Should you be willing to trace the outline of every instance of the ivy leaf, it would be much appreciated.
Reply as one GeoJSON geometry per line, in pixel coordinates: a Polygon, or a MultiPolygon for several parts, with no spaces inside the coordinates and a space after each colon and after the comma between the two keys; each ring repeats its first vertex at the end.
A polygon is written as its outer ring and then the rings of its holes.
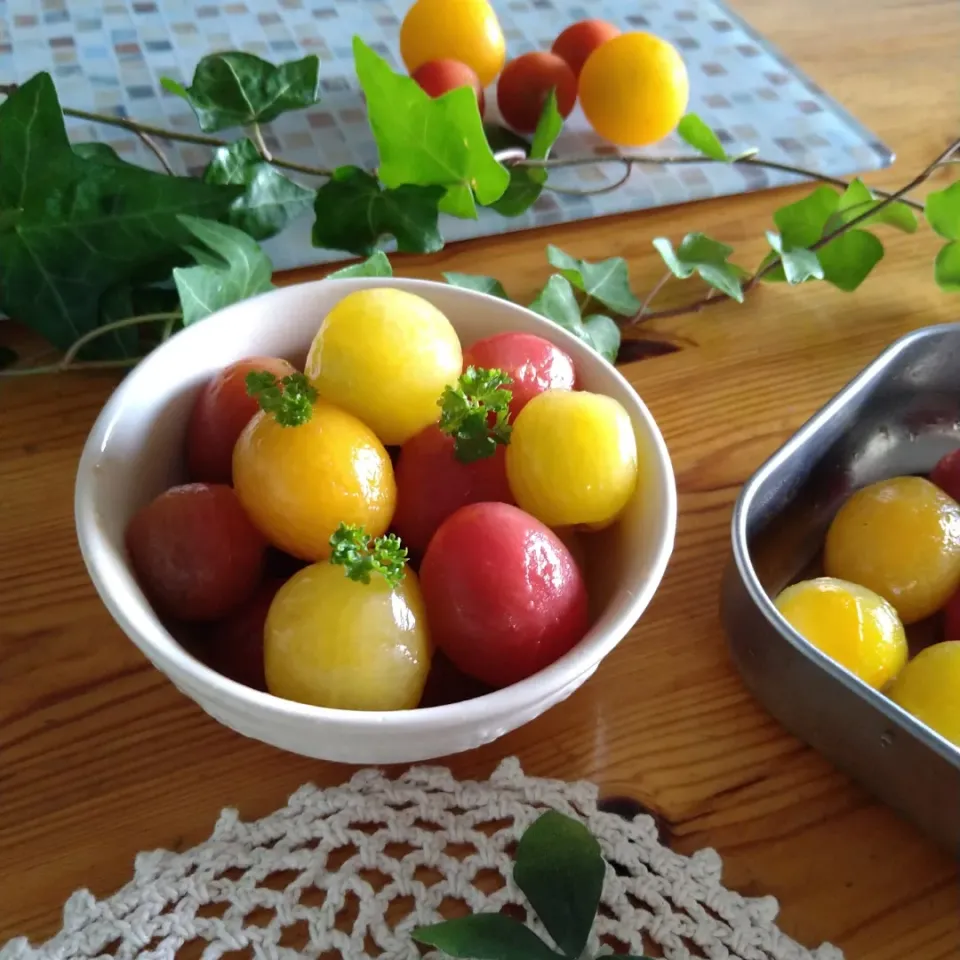
{"type": "MultiPolygon", "coordinates": [[[[42,73],[14,92],[0,107],[0,202],[15,205],[18,215],[0,233],[0,309],[23,320],[62,351],[101,323],[101,298],[108,290],[177,259],[190,236],[177,217],[184,212],[212,219],[221,217],[239,193],[239,188],[210,185],[192,178],[171,177],[127,164],[107,164],[75,155],[67,142],[60,108],[51,79],[42,73]]],[[[83,355],[92,358],[130,356],[130,339],[110,334],[98,339],[83,355]]]]}
{"type": "MultiPolygon", "coordinates": [[[[530,305],[530,309],[552,321],[585,342],[599,353],[609,359],[610,348],[612,336],[609,325],[596,322],[596,317],[590,319],[594,320],[589,330],[581,318],[580,309],[572,286],[566,278],[559,274],[553,274],[534,302],[530,305]]],[[[619,328],[617,334],[619,346],[619,328]]]]}
{"type": "Polygon", "coordinates": [[[251,54],[237,51],[230,51],[204,56],[197,65],[191,86],[187,88],[168,77],[161,78],[161,85],[170,92],[185,99],[195,112],[201,129],[208,133],[233,127],[267,123],[285,112],[307,108],[320,100],[319,59],[316,55],[309,55],[300,60],[275,65],[251,54]]]}
{"type": "Polygon", "coordinates": [[[814,254],[818,259],[823,272],[823,278],[845,292],[852,292],[861,284],[884,255],[884,247],[880,240],[865,230],[853,229],[840,235],[820,249],[814,254]]]}
{"type": "Polygon", "coordinates": [[[839,208],[840,198],[836,190],[827,186],[821,186],[799,201],[780,208],[774,213],[773,218],[785,245],[789,248],[805,247],[809,248],[821,238],[828,220],[839,208]]]}
{"type": "Polygon", "coordinates": [[[515,855],[514,880],[530,902],[547,931],[564,954],[571,958],[579,958],[585,948],[599,905],[606,868],[599,844],[584,825],[569,817],[552,810],[541,815],[525,832],[521,838],[515,855]]]}
{"type": "Polygon", "coordinates": [[[935,260],[935,280],[939,287],[946,292],[960,292],[960,241],[952,241],[942,247],[935,260]]]}
{"type": "Polygon", "coordinates": [[[625,316],[631,316],[640,309],[641,304],[630,288],[628,268],[625,258],[615,257],[596,263],[574,258],[555,246],[547,245],[547,261],[562,273],[571,284],[616,313],[625,316]]]}
{"type": "Polygon", "coordinates": [[[446,187],[440,210],[465,218],[476,218],[474,195],[481,204],[489,205],[502,196],[509,182],[509,173],[494,157],[486,139],[476,97],[470,88],[460,87],[433,100],[412,78],[393,72],[388,63],[359,38],[355,37],[353,43],[356,70],[366,98],[369,121],[379,152],[379,177],[387,188],[398,188],[405,185],[446,187]]]}
{"type": "Polygon", "coordinates": [[[226,217],[226,222],[256,239],[261,241],[280,233],[294,220],[309,210],[314,197],[314,191],[294,182],[262,159],[254,143],[249,138],[242,138],[224,147],[217,148],[203,175],[204,183],[245,186],[245,193],[234,201],[226,217]]]}
{"type": "Polygon", "coordinates": [[[930,192],[925,201],[925,218],[933,230],[946,240],[960,240],[960,181],[956,181],[943,190],[930,192]]]}
{"type": "Polygon", "coordinates": [[[653,239],[653,244],[669,269],[674,275],[682,279],[689,278],[695,271],[706,283],[739,302],[744,302],[741,281],[746,274],[744,269],[727,261],[734,249],[701,233],[693,233],[685,236],[676,252],[668,238],[661,237],[653,239]]]}
{"type": "Polygon", "coordinates": [[[0,346],[0,370],[3,370],[17,363],[19,359],[18,353],[11,348],[4,346],[0,346]]]}
{"type": "Polygon", "coordinates": [[[446,272],[442,274],[447,283],[454,286],[494,296],[507,301],[512,301],[500,281],[492,277],[454,272],[446,272]]]}
{"type": "MultiPolygon", "coordinates": [[[[519,216],[532,206],[541,194],[548,175],[546,169],[539,167],[509,166],[509,184],[501,197],[489,206],[504,216],[512,217],[519,216]]],[[[562,129],[563,119],[558,109],[555,91],[552,90],[546,101],[535,131],[528,156],[532,159],[546,160],[562,129]]]]}
{"type": "Polygon", "coordinates": [[[194,323],[221,309],[250,297],[273,289],[271,261],[254,240],[236,228],[190,216],[181,216],[179,221],[204,246],[188,248],[199,265],[173,270],[173,278],[181,301],[184,327],[194,323]]]}
{"type": "Polygon", "coordinates": [[[621,343],[621,333],[620,328],[614,320],[605,315],[593,314],[583,319],[583,326],[590,344],[611,364],[616,363],[621,343]]]}
{"type": "Polygon", "coordinates": [[[83,142],[72,145],[74,154],[83,159],[93,160],[105,165],[124,166],[132,166],[118,155],[114,149],[107,144],[99,142],[83,142]]]}
{"type": "MultiPolygon", "coordinates": [[[[879,206],[883,201],[876,199],[863,182],[857,179],[851,183],[840,197],[837,211],[828,220],[824,227],[823,233],[829,233],[879,206]]],[[[911,208],[905,204],[898,201],[882,207],[877,213],[861,222],[860,226],[864,229],[877,224],[886,224],[907,233],[914,233],[918,226],[917,217],[911,208]]]]}
{"type": "Polygon", "coordinates": [[[824,272],[816,252],[803,248],[792,249],[786,245],[780,235],[772,231],[767,231],[766,235],[769,243],[782,262],[783,275],[788,283],[797,284],[810,279],[824,279],[824,272]]]}
{"type": "Polygon", "coordinates": [[[367,259],[359,263],[353,264],[328,274],[327,279],[344,279],[360,277],[393,277],[393,270],[387,255],[382,251],[378,250],[367,259]]]}
{"type": "Polygon", "coordinates": [[[376,250],[377,242],[385,235],[395,236],[399,252],[432,253],[443,248],[443,240],[438,228],[439,204],[445,193],[441,186],[402,185],[392,189],[383,187],[376,178],[357,167],[345,166],[336,169],[329,181],[317,191],[315,201],[316,218],[312,233],[313,246],[345,250],[358,255],[369,256],[376,250]]]}
{"type": "Polygon", "coordinates": [[[501,914],[481,913],[412,930],[411,937],[420,943],[438,948],[452,957],[473,960],[559,960],[559,956],[528,928],[517,920],[501,914]]]}
{"type": "Polygon", "coordinates": [[[716,134],[698,115],[690,113],[682,117],[677,127],[677,134],[689,145],[708,158],[719,161],[730,161],[730,158],[716,134]]]}

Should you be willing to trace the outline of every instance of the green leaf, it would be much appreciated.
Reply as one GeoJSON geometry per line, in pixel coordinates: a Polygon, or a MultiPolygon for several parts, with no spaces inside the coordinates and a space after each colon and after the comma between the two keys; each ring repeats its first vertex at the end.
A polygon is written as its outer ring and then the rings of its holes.
{"type": "Polygon", "coordinates": [[[785,245],[781,236],[772,231],[767,231],[766,236],[771,246],[781,259],[784,277],[789,284],[797,284],[810,279],[824,279],[824,272],[816,252],[803,248],[791,249],[785,245]]]}
{"type": "Polygon", "coordinates": [[[184,99],[193,107],[202,131],[209,133],[228,128],[267,123],[285,112],[307,108],[320,100],[319,59],[316,55],[309,55],[300,60],[283,63],[278,66],[248,53],[230,51],[205,56],[197,65],[191,86],[187,88],[167,77],[161,78],[161,86],[184,99]]]}
{"type": "Polygon", "coordinates": [[[353,42],[356,70],[366,98],[369,121],[379,152],[379,178],[389,189],[407,185],[430,186],[440,185],[447,188],[439,209],[456,216],[476,218],[474,195],[481,204],[489,205],[502,196],[509,182],[509,173],[494,157],[485,136],[476,96],[469,87],[456,88],[434,100],[412,78],[393,72],[388,63],[356,36],[353,42]]]}
{"type": "Polygon", "coordinates": [[[796,202],[785,206],[776,211],[773,216],[774,221],[780,232],[785,246],[791,249],[811,246],[819,240],[829,219],[838,209],[840,202],[839,194],[832,187],[820,186],[807,196],[796,202]]]}
{"type": "Polygon", "coordinates": [[[718,161],[727,161],[731,159],[714,131],[697,115],[691,113],[682,117],[677,128],[677,133],[686,143],[705,156],[718,161]]]}
{"type": "Polygon", "coordinates": [[[960,181],[956,181],[943,190],[931,192],[926,198],[925,207],[925,217],[932,229],[943,238],[949,240],[960,240],[960,181]]]}
{"type": "Polygon", "coordinates": [[[241,231],[229,226],[188,216],[181,216],[181,223],[202,244],[204,248],[189,248],[198,266],[174,269],[173,277],[181,302],[184,326],[188,326],[219,310],[250,297],[273,289],[271,261],[254,240],[241,231]]]}
{"type": "MultiPolygon", "coordinates": [[[[184,212],[211,219],[221,218],[238,194],[239,188],[210,185],[192,178],[171,177],[127,164],[107,164],[75,155],[67,142],[61,113],[51,81],[43,73],[18,89],[0,107],[0,196],[18,206],[19,216],[0,233],[0,308],[25,322],[62,351],[101,324],[101,298],[112,287],[135,280],[183,257],[182,247],[191,237],[177,217],[184,212]],[[58,123],[62,137],[52,131],[58,123]]],[[[98,339],[82,356],[93,358],[130,356],[130,339],[118,332],[98,339]]]]}
{"type": "MultiPolygon", "coordinates": [[[[824,227],[824,233],[829,233],[880,206],[884,201],[875,198],[871,191],[857,178],[847,188],[840,198],[837,211],[829,219],[824,227]]],[[[858,225],[865,229],[878,224],[888,225],[907,233],[914,233],[918,226],[917,218],[913,210],[905,204],[898,201],[881,207],[875,216],[870,216],[858,225]]]]}
{"type": "Polygon", "coordinates": [[[393,270],[387,255],[382,251],[378,250],[367,259],[359,263],[352,264],[329,274],[326,279],[344,279],[360,277],[393,277],[393,270]]]}
{"type": "Polygon", "coordinates": [[[102,164],[118,166],[131,166],[117,154],[115,150],[107,144],[99,142],[83,142],[72,145],[74,154],[84,159],[93,160],[102,164]]]}
{"type": "Polygon", "coordinates": [[[490,295],[507,301],[511,299],[500,281],[492,277],[454,272],[444,272],[442,275],[447,283],[454,286],[490,295]]]}
{"type": "Polygon", "coordinates": [[[935,260],[935,280],[939,287],[946,292],[960,292],[960,241],[952,241],[942,247],[935,260]]]}
{"type": "Polygon", "coordinates": [[[621,331],[616,322],[606,315],[592,314],[583,319],[583,326],[588,340],[597,352],[613,365],[616,361],[621,343],[621,331]]]}
{"type": "MultiPolygon", "coordinates": [[[[539,197],[547,180],[547,170],[541,167],[531,167],[509,166],[509,184],[501,197],[490,205],[496,212],[509,217],[519,216],[532,206],[539,197]]],[[[546,101],[535,131],[528,156],[532,159],[546,160],[562,129],[563,119],[559,111],[555,91],[552,90],[546,101]]]]}
{"type": "MultiPolygon", "coordinates": [[[[548,279],[547,283],[531,305],[530,309],[552,321],[585,342],[603,356],[612,362],[610,354],[613,341],[613,332],[609,324],[617,325],[609,318],[595,315],[589,318],[591,324],[589,328],[581,318],[580,308],[572,286],[567,278],[560,274],[554,274],[548,279]]],[[[619,347],[619,328],[616,329],[617,347],[619,347]]]]}
{"type": "Polygon", "coordinates": [[[884,257],[884,249],[881,241],[865,230],[851,229],[835,238],[815,253],[823,272],[823,278],[845,292],[852,292],[863,282],[875,266],[884,257]]]}
{"type": "Polygon", "coordinates": [[[412,938],[420,943],[436,947],[452,957],[473,960],[558,960],[558,955],[528,928],[517,920],[501,914],[488,913],[471,915],[427,927],[416,928],[411,934],[412,938]]]}
{"type": "Polygon", "coordinates": [[[676,252],[668,238],[654,238],[653,244],[669,269],[674,275],[682,279],[689,278],[695,271],[706,283],[739,302],[743,303],[742,278],[747,275],[744,269],[728,262],[732,248],[701,233],[693,233],[685,236],[676,252]]]}
{"type": "Polygon", "coordinates": [[[526,831],[520,840],[515,856],[514,879],[533,907],[544,926],[562,952],[569,958],[580,958],[592,928],[600,900],[606,867],[599,844],[583,824],[555,811],[548,811],[539,817],[526,831]]]}
{"type": "Polygon", "coordinates": [[[233,202],[226,218],[227,223],[261,241],[280,233],[293,221],[310,209],[314,196],[314,191],[294,182],[262,159],[253,142],[247,138],[242,138],[224,147],[217,148],[210,163],[204,172],[203,179],[206,183],[237,185],[245,188],[245,192],[233,202]]]}
{"type": "Polygon", "coordinates": [[[313,227],[312,240],[314,246],[344,250],[358,255],[369,256],[376,250],[378,241],[385,236],[394,235],[400,252],[433,253],[444,247],[438,226],[438,205],[444,193],[441,186],[402,185],[394,189],[382,187],[375,177],[357,167],[347,166],[337,168],[328,182],[317,191],[315,202],[316,219],[313,227]]]}
{"type": "Polygon", "coordinates": [[[631,316],[640,309],[641,304],[630,288],[628,267],[625,259],[616,256],[595,264],[574,258],[555,246],[547,245],[547,261],[558,270],[577,288],[620,315],[631,316]]]}
{"type": "Polygon", "coordinates": [[[51,170],[51,160],[71,154],[60,106],[52,79],[48,73],[42,72],[34,76],[8,96],[0,105],[0,209],[20,208],[39,197],[50,185],[51,176],[55,178],[57,172],[51,170]]]}
{"type": "Polygon", "coordinates": [[[4,346],[0,346],[0,370],[5,369],[17,363],[19,359],[18,353],[11,348],[4,346]]]}

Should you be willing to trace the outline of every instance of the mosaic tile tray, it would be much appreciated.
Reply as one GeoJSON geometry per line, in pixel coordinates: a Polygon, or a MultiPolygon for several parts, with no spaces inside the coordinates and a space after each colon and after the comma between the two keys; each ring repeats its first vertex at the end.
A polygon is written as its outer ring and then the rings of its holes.
{"type": "MultiPolygon", "coordinates": [[[[289,160],[329,167],[345,164],[376,165],[376,155],[353,71],[351,37],[358,33],[395,64],[399,64],[398,25],[411,0],[38,0],[0,0],[0,80],[22,82],[40,70],[51,71],[63,103],[75,108],[136,118],[155,125],[186,131],[198,129],[187,104],[159,88],[161,75],[189,81],[198,58],[211,51],[238,48],[278,62],[316,52],[321,57],[324,101],[314,109],[282,117],[267,130],[269,147],[289,160]]],[[[756,146],[766,159],[814,168],[840,177],[890,164],[893,153],[718,0],[494,0],[512,55],[548,47],[563,25],[588,17],[606,18],[626,29],[645,29],[669,39],[681,50],[691,75],[691,110],[700,114],[733,149],[756,146]]],[[[700,166],[636,168],[625,186],[604,196],[582,197],[545,193],[526,215],[510,220],[485,211],[476,222],[447,218],[442,233],[451,241],[782,186],[795,178],[751,166],[700,166]]],[[[334,252],[313,250],[309,242],[310,217],[304,218],[267,246],[278,270],[344,258],[334,252]]],[[[71,121],[71,137],[107,141],[127,159],[146,165],[157,163],[135,137],[117,129],[71,121]]],[[[554,154],[558,155],[601,153],[609,149],[592,134],[578,108],[568,121],[554,154]]],[[[616,164],[577,167],[558,174],[558,185],[594,189],[623,173],[616,164]]],[[[181,172],[198,172],[208,160],[204,148],[170,143],[167,151],[181,172]]],[[[665,156],[685,149],[672,137],[648,151],[665,156]]]]}

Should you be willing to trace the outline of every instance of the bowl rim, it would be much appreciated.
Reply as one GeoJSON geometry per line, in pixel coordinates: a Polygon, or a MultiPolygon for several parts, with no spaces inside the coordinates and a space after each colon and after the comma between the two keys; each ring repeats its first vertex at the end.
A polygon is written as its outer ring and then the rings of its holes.
{"type": "Polygon", "coordinates": [[[853,398],[868,390],[900,355],[918,341],[960,328],[960,323],[946,323],[916,329],[901,336],[891,343],[851,379],[818,410],[752,474],[742,488],[735,503],[731,520],[732,557],[737,571],[750,599],[768,622],[800,653],[814,662],[853,693],[865,699],[881,712],[887,720],[905,730],[954,766],[960,766],[960,748],[918,719],[898,704],[828,657],[801,634],[781,615],[762,585],[752,562],[747,531],[748,519],[760,488],[775,470],[800,449],[853,398]]]}
{"type": "MultiPolygon", "coordinates": [[[[121,630],[171,680],[187,678],[217,701],[250,707],[252,716],[350,725],[372,731],[389,723],[392,728],[413,734],[432,730],[445,721],[461,726],[509,713],[546,698],[592,670],[612,651],[639,619],[661,583],[675,544],[678,508],[675,477],[667,445],[654,418],[637,391],[616,368],[572,334],[526,307],[485,293],[430,280],[388,277],[384,278],[328,278],[288,284],[217,311],[199,323],[183,329],[144,358],[115,389],[96,418],[83,447],[76,474],[74,501],[75,524],[82,558],[99,597],[121,630]],[[651,562],[649,575],[616,620],[627,628],[611,630],[579,644],[546,668],[521,681],[471,699],[436,706],[379,712],[327,708],[287,700],[234,681],[208,666],[179,643],[148,604],[125,592],[118,596],[102,563],[113,550],[97,521],[93,498],[97,461],[117,421],[138,392],[140,378],[154,366],[163,362],[163,352],[169,343],[197,338],[199,330],[215,323],[227,330],[232,314],[249,311],[253,303],[273,303],[303,288],[334,283],[341,285],[345,293],[375,286],[395,286],[414,293],[439,287],[470,300],[485,302],[495,310],[523,313],[533,318],[545,337],[571,354],[576,362],[602,365],[605,375],[618,384],[630,398],[634,414],[644,423],[655,454],[655,479],[662,491],[665,522],[662,536],[651,562]],[[136,623],[126,606],[143,607],[143,625],[136,623]]],[[[129,561],[121,561],[129,571],[129,561]]]]}

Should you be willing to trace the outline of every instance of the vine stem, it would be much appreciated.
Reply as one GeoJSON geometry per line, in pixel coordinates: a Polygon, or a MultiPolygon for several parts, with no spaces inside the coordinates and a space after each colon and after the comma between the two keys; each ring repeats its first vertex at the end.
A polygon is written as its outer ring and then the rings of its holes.
{"type": "Polygon", "coordinates": [[[0,379],[61,372],[68,370],[98,370],[119,369],[134,366],[144,358],[139,356],[112,360],[94,361],[77,361],[76,357],[83,348],[94,340],[105,334],[151,322],[164,322],[162,341],[168,339],[177,320],[183,316],[177,311],[122,318],[89,331],[77,339],[56,363],[46,365],[0,371],[0,379]]]}
{"type": "Polygon", "coordinates": [[[254,123],[251,127],[251,132],[253,141],[263,159],[269,163],[273,163],[274,159],[264,139],[263,133],[259,123],[254,123]]]}

